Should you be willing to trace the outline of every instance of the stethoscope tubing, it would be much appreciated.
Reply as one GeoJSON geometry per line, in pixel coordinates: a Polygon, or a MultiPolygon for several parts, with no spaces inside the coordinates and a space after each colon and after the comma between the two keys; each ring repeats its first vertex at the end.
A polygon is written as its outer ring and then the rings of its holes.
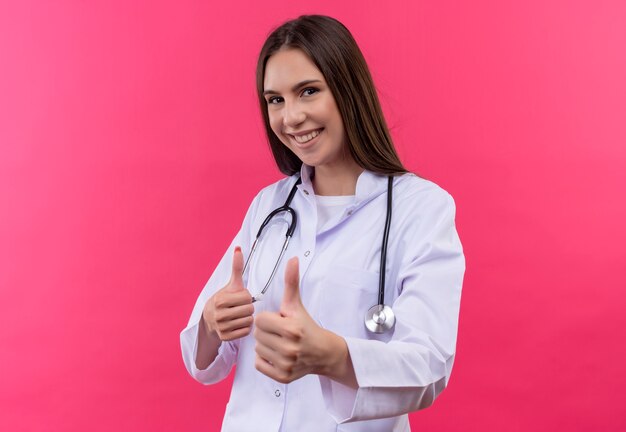
{"type": "Polygon", "coordinates": [[[265,227],[269,224],[273,217],[283,212],[288,213],[291,217],[291,221],[288,225],[288,228],[285,236],[285,240],[278,258],[275,263],[270,276],[261,292],[253,297],[252,301],[253,303],[261,299],[269,287],[278,269],[280,263],[286,251],[292,236],[296,228],[298,219],[297,214],[294,209],[289,206],[297,190],[297,186],[301,183],[301,178],[298,179],[291,190],[283,206],[279,207],[274,210],[265,218],[258,231],[252,246],[251,251],[244,265],[242,275],[245,273],[252,258],[256,250],[258,242],[265,227]]]}
{"type": "MultiPolygon", "coordinates": [[[[379,284],[378,303],[370,308],[366,314],[365,321],[365,326],[367,330],[373,333],[383,333],[392,329],[395,324],[395,316],[391,307],[384,304],[386,273],[386,263],[389,235],[392,215],[393,187],[393,176],[388,176],[387,207],[386,217],[381,250],[381,258],[379,280],[379,284]]],[[[279,207],[274,210],[265,218],[258,231],[252,246],[251,251],[244,265],[243,273],[244,275],[256,251],[259,240],[265,227],[269,224],[273,217],[281,213],[288,213],[291,218],[279,256],[275,263],[270,276],[260,293],[253,297],[252,301],[255,302],[261,299],[269,287],[276,273],[289,244],[290,240],[294,233],[297,225],[297,214],[290,204],[297,190],[297,186],[301,183],[301,178],[299,178],[293,186],[283,206],[279,207]]]]}
{"type": "Polygon", "coordinates": [[[389,176],[388,179],[387,207],[387,211],[382,243],[381,254],[381,259],[379,279],[379,284],[378,305],[384,305],[385,286],[386,276],[386,266],[387,248],[388,244],[392,213],[393,176],[389,176]]]}

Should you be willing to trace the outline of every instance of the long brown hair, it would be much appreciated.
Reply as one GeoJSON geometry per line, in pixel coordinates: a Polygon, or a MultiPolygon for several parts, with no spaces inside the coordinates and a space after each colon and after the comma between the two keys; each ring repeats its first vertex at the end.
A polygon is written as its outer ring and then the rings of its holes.
{"type": "Polygon", "coordinates": [[[267,59],[282,48],[298,48],[309,56],[323,75],[333,95],[342,118],[347,137],[348,148],[356,163],[363,168],[381,174],[398,174],[407,172],[396,153],[367,64],[356,42],[347,28],[334,18],[320,15],[303,15],[296,19],[286,22],[272,32],[263,45],[258,59],[256,75],[258,97],[269,143],[279,170],[288,176],[300,171],[302,161],[281,142],[271,129],[266,100],[263,95],[265,70],[267,59]]]}

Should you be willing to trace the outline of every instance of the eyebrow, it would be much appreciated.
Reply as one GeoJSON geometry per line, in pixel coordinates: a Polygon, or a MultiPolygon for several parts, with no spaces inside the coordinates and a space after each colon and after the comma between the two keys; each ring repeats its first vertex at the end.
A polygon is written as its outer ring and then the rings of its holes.
{"type": "MultiPolygon", "coordinates": [[[[298,89],[306,85],[314,83],[321,83],[322,81],[317,79],[314,79],[310,80],[305,80],[298,83],[290,89],[294,92],[298,89]]],[[[263,95],[272,94],[277,94],[279,93],[273,90],[268,89],[263,91],[263,95]]]]}

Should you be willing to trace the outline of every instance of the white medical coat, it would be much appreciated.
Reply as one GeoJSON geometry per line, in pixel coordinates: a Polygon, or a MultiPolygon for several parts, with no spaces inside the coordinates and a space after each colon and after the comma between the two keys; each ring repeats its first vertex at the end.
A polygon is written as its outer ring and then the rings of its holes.
{"type": "MultiPolygon", "coordinates": [[[[388,245],[385,302],[391,305],[396,315],[396,325],[392,332],[374,336],[367,332],[364,323],[365,312],[377,302],[381,246],[386,214],[387,177],[365,171],[358,177],[354,204],[348,207],[337,222],[317,233],[316,206],[310,167],[302,166],[302,180],[291,204],[298,215],[297,227],[277,273],[262,301],[255,303],[255,311],[278,311],[283,295],[284,268],[288,257],[299,256],[300,290],[303,303],[310,315],[323,327],[346,339],[359,388],[355,390],[322,376],[307,375],[289,384],[281,384],[258,372],[254,367],[255,341],[252,334],[239,340],[222,343],[217,358],[204,370],[196,369],[195,362],[198,327],[204,305],[210,296],[225,285],[230,278],[233,248],[240,245],[246,258],[261,223],[272,210],[283,205],[298,176],[288,177],[262,190],[252,202],[240,230],[199,296],[187,326],[180,335],[184,362],[189,373],[201,383],[210,384],[223,380],[237,364],[231,396],[223,419],[222,430],[227,432],[290,431],[410,431],[407,412],[429,407],[448,383],[454,360],[462,282],[465,266],[463,252],[455,227],[455,206],[450,194],[431,182],[409,173],[394,179],[392,219],[388,245]]],[[[244,282],[254,296],[264,286],[282,245],[289,215],[275,218],[266,229],[244,282]]]]}

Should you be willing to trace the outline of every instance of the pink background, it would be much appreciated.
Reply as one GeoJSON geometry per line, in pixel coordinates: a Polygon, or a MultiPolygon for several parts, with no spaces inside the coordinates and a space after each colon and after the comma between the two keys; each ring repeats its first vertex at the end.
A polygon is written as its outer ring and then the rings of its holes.
{"type": "Polygon", "coordinates": [[[303,13],[325,13],[339,18],[351,29],[370,64],[398,148],[407,166],[442,185],[457,199],[457,221],[467,258],[457,360],[449,387],[432,408],[411,415],[414,430],[469,431],[626,431],[626,346],[624,332],[626,325],[626,2],[615,1],[318,1],[314,7],[295,2],[7,1],[0,2],[0,430],[7,431],[218,431],[231,381],[208,388],[196,383],[184,371],[177,340],[199,292],[239,225],[250,200],[261,187],[280,178],[267,149],[255,98],[254,68],[259,47],[272,26],[303,13]]]}

